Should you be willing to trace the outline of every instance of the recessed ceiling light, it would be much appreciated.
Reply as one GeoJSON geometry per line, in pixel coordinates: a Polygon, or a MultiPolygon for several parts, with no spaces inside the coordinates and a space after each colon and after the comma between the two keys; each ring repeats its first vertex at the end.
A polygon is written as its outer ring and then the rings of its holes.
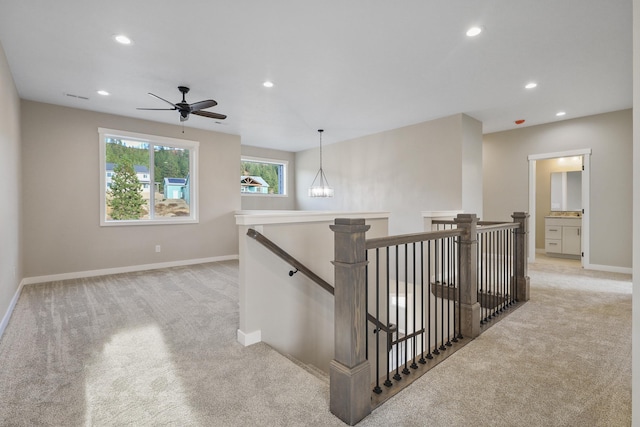
{"type": "Polygon", "coordinates": [[[556,112],[556,116],[560,117],[566,115],[566,112],[565,111],[561,111],[557,113],[556,112]]]}
{"type": "Polygon", "coordinates": [[[132,40],[126,36],[124,35],[117,35],[113,38],[118,42],[125,45],[128,45],[132,43],[132,40]]]}
{"type": "Polygon", "coordinates": [[[111,94],[110,93],[104,90],[98,90],[97,93],[103,96],[107,96],[111,94]]]}
{"type": "Polygon", "coordinates": [[[273,87],[274,86],[273,82],[269,81],[265,81],[263,84],[264,87],[269,88],[273,87]]]}
{"type": "Polygon", "coordinates": [[[470,37],[474,37],[478,35],[482,32],[482,28],[475,26],[476,27],[471,27],[466,33],[467,36],[470,37]]]}
{"type": "Polygon", "coordinates": [[[531,82],[525,85],[526,90],[527,89],[532,89],[536,87],[537,87],[537,83],[533,82],[531,82]]]}

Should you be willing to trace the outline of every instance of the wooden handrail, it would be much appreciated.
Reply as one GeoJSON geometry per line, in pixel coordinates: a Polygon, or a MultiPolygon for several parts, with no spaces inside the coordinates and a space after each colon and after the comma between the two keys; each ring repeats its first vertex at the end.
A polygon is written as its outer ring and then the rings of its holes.
{"type": "Polygon", "coordinates": [[[366,250],[372,249],[418,242],[423,241],[440,239],[450,237],[454,237],[462,235],[463,231],[460,229],[446,229],[448,230],[443,230],[419,233],[390,236],[377,238],[367,239],[366,242],[366,250]]]}
{"type": "MultiPolygon", "coordinates": [[[[255,229],[247,229],[247,236],[251,237],[296,269],[332,295],[334,295],[334,287],[316,274],[307,267],[285,251],[272,241],[255,229]]],[[[397,328],[394,324],[388,326],[382,323],[371,314],[367,313],[367,319],[375,325],[377,329],[381,329],[387,333],[392,333],[396,332],[397,328]]]]}
{"type": "MultiPolygon", "coordinates": [[[[454,220],[440,220],[434,219],[433,221],[432,219],[432,224],[437,225],[455,225],[458,223],[454,220]]],[[[477,224],[479,226],[486,226],[499,224],[503,224],[505,222],[497,221],[478,221],[477,224]]]]}
{"type": "Polygon", "coordinates": [[[517,223],[510,222],[508,223],[494,223],[491,225],[480,227],[477,228],[477,233],[479,234],[486,233],[491,231],[500,230],[517,229],[521,226],[517,223]]]}

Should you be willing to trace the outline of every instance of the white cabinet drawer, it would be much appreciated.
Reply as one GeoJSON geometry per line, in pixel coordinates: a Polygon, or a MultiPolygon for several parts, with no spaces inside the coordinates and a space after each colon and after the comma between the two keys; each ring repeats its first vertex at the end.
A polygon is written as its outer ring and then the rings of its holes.
{"type": "Polygon", "coordinates": [[[562,226],[558,225],[546,225],[545,230],[545,239],[561,239],[562,237],[562,226]]]}
{"type": "Polygon", "coordinates": [[[548,252],[555,253],[562,253],[562,240],[560,239],[545,239],[545,252],[550,253],[548,252]]]}

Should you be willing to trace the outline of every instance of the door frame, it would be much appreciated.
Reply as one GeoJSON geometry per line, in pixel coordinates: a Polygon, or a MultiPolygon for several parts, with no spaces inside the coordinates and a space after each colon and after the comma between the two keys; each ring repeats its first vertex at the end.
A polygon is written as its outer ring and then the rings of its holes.
{"type": "Polygon", "coordinates": [[[581,258],[582,268],[589,268],[590,264],[589,238],[590,206],[590,165],[592,150],[590,148],[548,153],[528,155],[529,169],[529,214],[534,216],[534,220],[529,220],[528,262],[534,262],[536,251],[535,237],[536,233],[536,223],[535,219],[536,209],[536,161],[564,157],[569,157],[582,156],[583,160],[582,189],[582,207],[583,211],[582,218],[581,249],[583,255],[581,258]]]}

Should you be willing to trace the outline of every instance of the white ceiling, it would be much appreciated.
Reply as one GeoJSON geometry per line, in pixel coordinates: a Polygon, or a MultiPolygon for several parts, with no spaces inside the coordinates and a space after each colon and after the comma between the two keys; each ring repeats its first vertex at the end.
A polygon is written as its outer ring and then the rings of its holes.
{"type": "Polygon", "coordinates": [[[220,104],[209,111],[229,115],[221,124],[212,119],[193,116],[185,123],[185,138],[190,126],[241,135],[242,144],[296,151],[318,146],[317,128],[324,128],[323,143],[331,143],[463,112],[483,122],[483,133],[516,128],[515,119],[526,119],[524,126],[557,121],[556,111],[565,110],[567,119],[632,107],[632,0],[405,0],[398,2],[374,0],[329,0],[312,2],[299,0],[189,1],[143,0],[60,0],[56,1],[0,0],[0,36],[20,97],[31,100],[170,123],[180,124],[177,111],[138,111],[136,107],[165,108],[165,103],[147,95],[149,91],[173,102],[181,100],[177,85],[189,85],[188,103],[213,98],[220,104]],[[115,43],[112,37],[122,32],[135,41],[129,47],[115,43]],[[471,25],[481,25],[485,31],[473,39],[464,34],[471,25]],[[529,80],[539,83],[534,90],[523,89],[529,80]],[[261,85],[267,79],[276,85],[269,90],[261,85]],[[95,91],[105,89],[112,94],[104,98],[95,91]],[[85,101],[65,94],[89,97],[85,101]]]}

